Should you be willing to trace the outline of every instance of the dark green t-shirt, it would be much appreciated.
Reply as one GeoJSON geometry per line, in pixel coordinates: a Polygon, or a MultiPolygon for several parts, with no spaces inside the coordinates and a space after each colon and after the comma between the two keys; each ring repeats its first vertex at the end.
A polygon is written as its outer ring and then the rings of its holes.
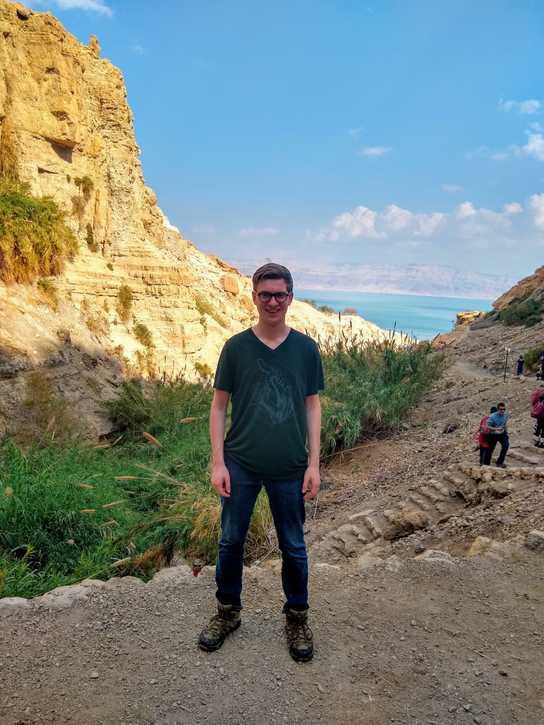
{"type": "Polygon", "coordinates": [[[218,363],[214,387],[232,394],[232,423],[225,440],[224,449],[237,463],[251,472],[271,480],[287,480],[302,477],[308,462],[305,398],[324,388],[322,364],[316,343],[308,336],[292,329],[285,340],[274,351],[263,343],[250,328],[232,337],[225,343],[218,363]]]}

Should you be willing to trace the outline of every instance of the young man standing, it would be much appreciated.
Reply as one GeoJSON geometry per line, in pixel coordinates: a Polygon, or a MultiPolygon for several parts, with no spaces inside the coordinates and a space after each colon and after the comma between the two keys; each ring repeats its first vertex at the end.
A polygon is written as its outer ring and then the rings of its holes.
{"type": "Polygon", "coordinates": [[[253,276],[253,298],[260,319],[256,325],[230,338],[225,344],[219,360],[214,385],[215,390],[210,415],[210,434],[212,450],[212,484],[221,498],[221,533],[216,570],[218,611],[199,635],[199,646],[206,651],[218,650],[227,635],[240,625],[241,598],[244,545],[254,505],[262,485],[267,493],[282,555],[282,583],[285,596],[286,634],[291,656],[298,661],[309,661],[313,655],[313,636],[308,624],[308,565],[303,530],[305,514],[304,501],[316,495],[320,484],[319,464],[321,411],[318,392],[324,388],[322,365],[317,345],[311,338],[287,326],[285,321],[287,310],[293,299],[293,281],[289,270],[281,265],[270,263],[259,268],[253,276]],[[232,399],[232,423],[225,439],[225,420],[229,399],[232,399]]]}
{"type": "Polygon", "coordinates": [[[509,439],[507,427],[509,415],[506,411],[506,407],[505,403],[501,402],[497,404],[497,411],[489,416],[487,422],[489,446],[486,461],[486,465],[491,465],[491,461],[495,447],[499,442],[501,446],[501,450],[496,462],[497,467],[506,468],[505,460],[509,445],[509,439]]]}

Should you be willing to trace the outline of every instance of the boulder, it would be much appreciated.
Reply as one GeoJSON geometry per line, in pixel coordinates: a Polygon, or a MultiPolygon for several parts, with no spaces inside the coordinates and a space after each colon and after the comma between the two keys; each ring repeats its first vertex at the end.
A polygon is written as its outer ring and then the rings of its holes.
{"type": "Polygon", "coordinates": [[[533,530],[527,534],[526,545],[530,550],[541,553],[544,552],[544,531],[537,530],[533,530]]]}

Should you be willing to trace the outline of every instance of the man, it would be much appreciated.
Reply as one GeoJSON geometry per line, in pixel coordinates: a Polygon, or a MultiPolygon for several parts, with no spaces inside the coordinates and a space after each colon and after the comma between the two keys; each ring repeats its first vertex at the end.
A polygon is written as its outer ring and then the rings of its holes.
{"type": "Polygon", "coordinates": [[[293,281],[289,270],[278,264],[269,263],[259,268],[253,276],[253,298],[260,319],[256,325],[230,338],[225,344],[218,363],[210,415],[210,434],[212,450],[212,484],[221,498],[221,534],[216,569],[218,612],[200,634],[198,646],[207,651],[218,650],[227,635],[240,625],[240,618],[244,544],[254,504],[263,484],[268,496],[282,556],[282,583],[285,596],[286,634],[291,656],[297,661],[309,661],[313,655],[313,636],[308,624],[308,565],[303,530],[305,514],[304,501],[316,495],[320,484],[319,462],[321,411],[318,392],[324,388],[322,365],[317,345],[311,338],[287,326],[285,322],[287,310],[293,299],[293,281]],[[232,399],[232,423],[225,439],[225,420],[229,399],[232,399]]]}
{"type": "Polygon", "coordinates": [[[509,415],[506,411],[505,403],[502,402],[497,404],[497,412],[490,415],[487,422],[489,446],[486,460],[486,464],[490,465],[494,450],[498,442],[501,446],[501,450],[496,462],[497,467],[506,468],[504,463],[509,446],[509,438],[507,430],[507,426],[509,415]]]}

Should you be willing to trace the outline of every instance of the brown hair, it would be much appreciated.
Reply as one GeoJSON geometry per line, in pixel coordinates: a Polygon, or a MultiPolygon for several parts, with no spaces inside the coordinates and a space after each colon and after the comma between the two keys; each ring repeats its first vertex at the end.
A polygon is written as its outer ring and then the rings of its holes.
{"type": "Polygon", "coordinates": [[[283,279],[286,283],[287,289],[290,294],[293,290],[293,279],[289,270],[284,266],[274,263],[267,263],[256,270],[252,278],[254,290],[260,282],[267,279],[283,279]]]}

